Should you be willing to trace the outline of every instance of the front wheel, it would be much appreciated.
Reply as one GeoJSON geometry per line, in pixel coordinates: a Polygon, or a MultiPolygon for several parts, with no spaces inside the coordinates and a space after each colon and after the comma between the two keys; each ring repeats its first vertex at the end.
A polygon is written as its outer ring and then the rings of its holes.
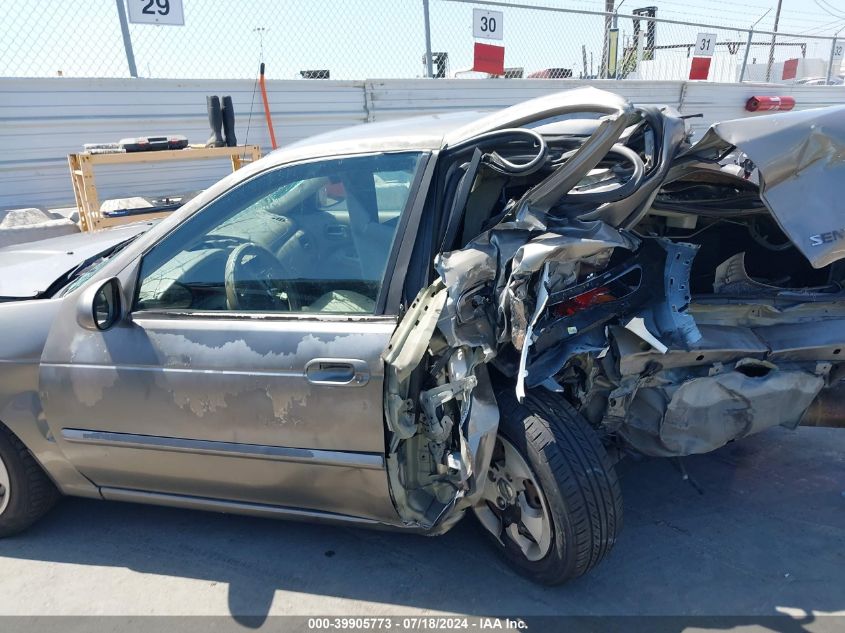
{"type": "Polygon", "coordinates": [[[58,497],[56,488],[20,440],[0,423],[0,538],[13,535],[24,530],[48,511],[58,497]]]}
{"type": "Polygon", "coordinates": [[[536,582],[552,585],[562,583],[582,575],[599,563],[610,551],[622,526],[622,501],[619,483],[609,458],[594,430],[564,399],[546,391],[530,392],[521,404],[516,399],[510,386],[497,392],[501,416],[498,436],[481,501],[473,508],[476,517],[499,551],[516,571],[536,582]]]}

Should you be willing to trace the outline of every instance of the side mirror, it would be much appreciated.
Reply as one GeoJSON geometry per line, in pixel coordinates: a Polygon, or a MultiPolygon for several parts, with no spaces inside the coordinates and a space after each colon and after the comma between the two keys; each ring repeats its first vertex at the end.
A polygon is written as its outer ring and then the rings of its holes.
{"type": "Polygon", "coordinates": [[[105,331],[112,327],[121,317],[123,308],[122,288],[118,278],[111,278],[87,289],[80,298],[77,310],[77,322],[85,329],[96,331],[105,331]]]}

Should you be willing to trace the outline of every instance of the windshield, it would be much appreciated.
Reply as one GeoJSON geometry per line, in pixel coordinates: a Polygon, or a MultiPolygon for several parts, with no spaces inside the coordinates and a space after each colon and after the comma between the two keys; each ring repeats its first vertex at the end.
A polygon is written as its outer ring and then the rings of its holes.
{"type": "MultiPolygon", "coordinates": [[[[86,260],[57,281],[54,285],[60,292],[60,296],[64,296],[78,288],[97,273],[115,254],[119,252],[138,237],[138,234],[86,260]]],[[[52,294],[49,290],[46,294],[52,294]]]]}

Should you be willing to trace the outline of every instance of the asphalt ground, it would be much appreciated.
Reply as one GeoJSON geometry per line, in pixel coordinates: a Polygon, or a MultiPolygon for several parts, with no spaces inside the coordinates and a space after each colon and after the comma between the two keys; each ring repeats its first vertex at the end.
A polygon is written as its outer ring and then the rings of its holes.
{"type": "Polygon", "coordinates": [[[623,462],[619,467],[625,501],[625,526],[615,549],[601,565],[586,576],[562,587],[537,586],[512,573],[480,537],[471,520],[464,520],[447,535],[438,538],[79,499],[64,499],[46,518],[23,535],[0,541],[0,615],[214,615],[249,628],[261,625],[269,615],[411,615],[415,614],[632,616],[639,615],[745,616],[765,629],[796,631],[845,628],[845,617],[822,618],[834,614],[845,615],[845,429],[802,428],[796,431],[776,428],[705,455],[686,458],[685,466],[702,491],[685,482],[671,460],[651,459],[623,462]],[[791,615],[790,627],[773,626],[767,616],[791,615]]]}

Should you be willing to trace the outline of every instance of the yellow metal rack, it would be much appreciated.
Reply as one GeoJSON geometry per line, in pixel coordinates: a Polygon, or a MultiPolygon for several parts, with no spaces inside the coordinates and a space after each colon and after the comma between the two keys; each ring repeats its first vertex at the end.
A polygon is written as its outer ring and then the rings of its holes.
{"type": "Polygon", "coordinates": [[[170,211],[164,211],[113,217],[105,216],[100,212],[100,203],[95,182],[94,165],[116,165],[135,164],[230,158],[233,172],[245,164],[259,159],[261,155],[260,147],[256,145],[245,146],[208,148],[204,147],[190,147],[185,149],[138,152],[94,154],[87,152],[68,154],[68,160],[71,177],[82,230],[91,231],[111,226],[166,216],[170,211]]]}

